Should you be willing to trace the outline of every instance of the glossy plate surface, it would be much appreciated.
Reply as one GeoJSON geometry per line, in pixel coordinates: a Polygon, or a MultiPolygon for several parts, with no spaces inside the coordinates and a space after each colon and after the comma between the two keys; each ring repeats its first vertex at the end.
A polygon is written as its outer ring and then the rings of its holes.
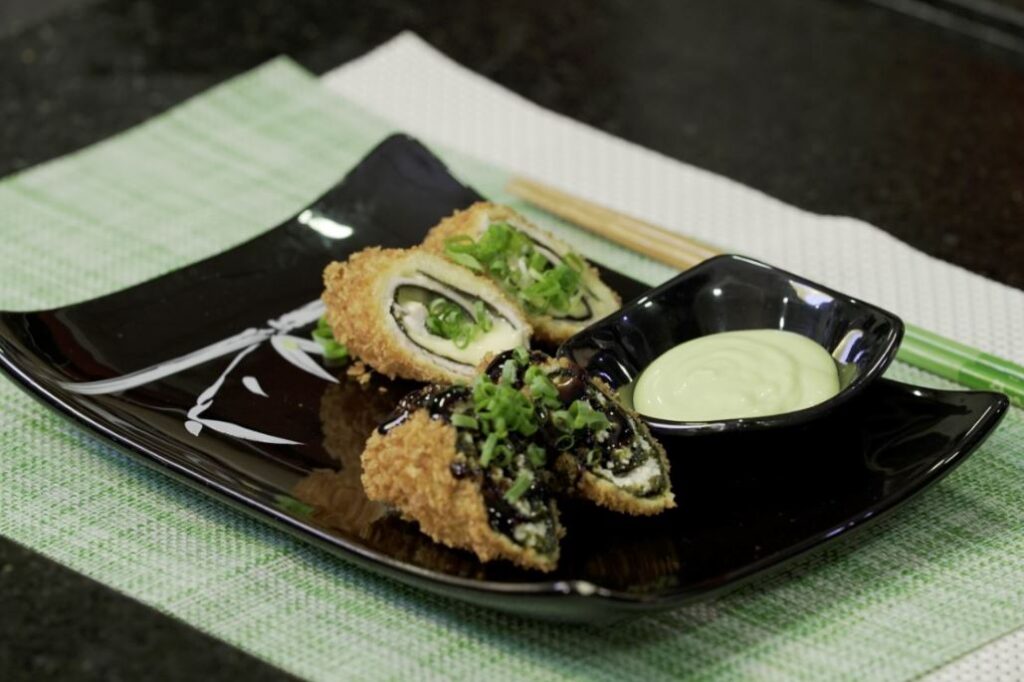
{"type": "MultiPolygon", "coordinates": [[[[956,466],[990,433],[1006,409],[1006,399],[994,393],[932,391],[880,380],[823,421],[755,434],[727,434],[667,443],[679,508],[654,519],[629,518],[574,504],[563,504],[567,534],[558,571],[550,575],[520,571],[502,563],[482,565],[470,554],[441,547],[365,498],[359,483],[359,454],[366,436],[413,384],[375,379],[366,387],[325,366],[307,336],[319,312],[320,272],[326,263],[369,245],[406,246],[417,243],[436,221],[480,197],[455,179],[425,148],[405,136],[388,138],[329,193],[293,219],[235,249],[124,291],[58,310],[0,314],[0,364],[12,378],[45,403],[97,437],[198,488],[371,570],[444,595],[531,616],[593,622],[704,599],[785,563],[891,509],[956,466]]],[[[645,292],[642,284],[605,270],[604,278],[628,300],[645,292]]]]}
{"type": "Polygon", "coordinates": [[[831,354],[838,370],[840,393],[818,405],[778,415],[704,422],[686,422],[643,416],[655,432],[662,435],[688,435],[755,430],[794,425],[822,417],[861,392],[884,372],[896,355],[903,332],[903,321],[889,312],[770,265],[741,256],[725,255],[707,260],[629,302],[620,309],[567,341],[559,351],[621,391],[625,399],[631,402],[632,386],[646,367],[672,347],[698,337],[721,332],[754,329],[781,329],[811,338],[831,354]]]}

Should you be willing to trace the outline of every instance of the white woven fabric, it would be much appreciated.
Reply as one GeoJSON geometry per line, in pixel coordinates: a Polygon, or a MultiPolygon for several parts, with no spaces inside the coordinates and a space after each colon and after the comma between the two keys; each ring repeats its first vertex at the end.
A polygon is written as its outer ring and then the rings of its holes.
{"type": "Polygon", "coordinates": [[[1021,682],[1024,678],[1024,629],[1000,638],[926,676],[927,682],[1021,682]]]}
{"type": "MultiPolygon", "coordinates": [[[[341,66],[322,77],[326,86],[413,135],[559,187],[624,212],[729,249],[766,260],[896,312],[907,321],[1019,363],[1024,361],[1024,293],[921,253],[867,223],[853,218],[817,215],[796,208],[733,181],[671,159],[543,109],[451,61],[414,35],[405,33],[360,59],[341,66]]],[[[1018,631],[953,663],[929,676],[937,680],[991,679],[1024,680],[1024,631],[1018,631]]]]}
{"type": "Polygon", "coordinates": [[[1024,322],[1024,293],[928,256],[858,219],[810,214],[731,180],[674,160],[543,109],[455,63],[408,32],[358,60],[325,74],[322,81],[331,89],[387,119],[410,134],[565,189],[586,198],[731,250],[760,258],[896,312],[907,321],[984,350],[1024,364],[1024,322]]]}

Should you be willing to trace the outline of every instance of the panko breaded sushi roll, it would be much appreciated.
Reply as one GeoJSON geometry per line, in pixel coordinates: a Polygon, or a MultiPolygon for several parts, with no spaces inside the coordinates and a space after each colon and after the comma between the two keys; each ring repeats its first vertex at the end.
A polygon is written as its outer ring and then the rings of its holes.
{"type": "Polygon", "coordinates": [[[347,261],[330,263],[324,271],[326,319],[336,339],[361,360],[378,372],[392,378],[399,377],[428,382],[451,383],[468,382],[474,375],[476,366],[488,354],[528,344],[532,329],[521,309],[490,281],[450,262],[441,256],[421,249],[402,250],[373,247],[354,254],[347,261]]]}
{"type": "Polygon", "coordinates": [[[429,232],[423,246],[490,278],[519,303],[526,312],[538,338],[556,344],[561,343],[579,331],[619,308],[621,304],[620,297],[602,281],[596,269],[586,262],[565,243],[538,227],[510,208],[485,202],[480,202],[447,218],[429,232]]]}
{"type": "Polygon", "coordinates": [[[549,571],[557,566],[560,538],[563,534],[555,502],[547,485],[546,454],[531,438],[538,428],[531,404],[520,391],[480,376],[472,388],[429,386],[404,398],[396,414],[368,439],[362,458],[362,483],[369,498],[397,507],[404,518],[417,522],[422,531],[441,544],[473,551],[482,562],[503,558],[525,568],[549,571]]]}
{"type": "Polygon", "coordinates": [[[636,413],[622,405],[613,391],[601,381],[590,377],[577,365],[565,358],[553,358],[536,351],[529,353],[519,349],[498,355],[487,367],[486,374],[492,377],[511,372],[509,361],[515,361],[515,383],[535,404],[541,420],[541,436],[549,452],[559,453],[554,467],[575,493],[606,508],[633,515],[653,515],[675,506],[669,474],[669,464],[665,451],[636,413]]]}

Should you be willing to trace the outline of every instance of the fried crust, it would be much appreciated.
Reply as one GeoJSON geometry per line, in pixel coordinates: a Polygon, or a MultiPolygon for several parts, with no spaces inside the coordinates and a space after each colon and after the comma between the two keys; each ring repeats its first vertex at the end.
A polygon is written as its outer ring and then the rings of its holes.
{"type": "Polygon", "coordinates": [[[548,572],[557,567],[558,553],[543,556],[531,548],[522,547],[490,527],[485,503],[477,482],[471,478],[456,479],[449,469],[455,453],[456,429],[442,420],[430,418],[426,410],[417,410],[408,419],[385,434],[374,432],[368,440],[362,455],[362,482],[368,498],[392,505],[400,511],[404,518],[418,522],[422,531],[436,541],[451,547],[471,550],[484,562],[504,558],[524,568],[548,572]]]}
{"type": "Polygon", "coordinates": [[[371,247],[354,254],[346,262],[333,262],[327,266],[323,274],[325,290],[321,297],[326,306],[326,319],[336,339],[347,346],[350,352],[380,373],[392,379],[399,377],[434,383],[456,383],[472,377],[472,367],[459,373],[430,360],[426,354],[422,357],[414,354],[397,339],[399,333],[391,315],[389,288],[395,278],[411,265],[450,274],[454,284],[483,294],[489,302],[500,302],[502,308],[513,314],[528,336],[532,331],[523,312],[492,282],[452,263],[436,254],[419,249],[402,250],[371,247]]]}
{"type": "MultiPolygon", "coordinates": [[[[429,231],[422,245],[424,249],[443,254],[446,240],[456,236],[468,236],[475,239],[493,222],[505,221],[522,228],[553,248],[560,255],[572,250],[570,246],[549,232],[538,227],[516,211],[506,206],[487,202],[477,202],[468,208],[454,213],[429,231]]],[[[582,322],[576,322],[556,319],[549,315],[529,315],[529,320],[534,327],[537,338],[553,344],[560,344],[596,320],[592,319],[582,322]]],[[[600,299],[614,300],[614,307],[608,310],[609,313],[621,306],[621,297],[602,281],[598,272],[589,262],[585,262],[584,280],[589,288],[597,293],[600,299]]]]}

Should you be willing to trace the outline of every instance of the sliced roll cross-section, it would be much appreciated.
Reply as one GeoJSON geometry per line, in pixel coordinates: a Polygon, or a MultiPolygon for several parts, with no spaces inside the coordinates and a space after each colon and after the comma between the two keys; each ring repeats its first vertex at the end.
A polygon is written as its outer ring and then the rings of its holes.
{"type": "Polygon", "coordinates": [[[525,568],[550,571],[558,564],[559,540],[563,534],[555,502],[549,490],[545,451],[530,438],[539,429],[529,402],[523,394],[505,384],[481,376],[471,388],[431,386],[411,394],[402,401],[397,412],[369,438],[362,456],[362,482],[369,498],[395,506],[406,519],[417,522],[421,530],[439,543],[473,551],[482,562],[502,558],[525,568]]]}
{"type": "Polygon", "coordinates": [[[617,309],[621,303],[619,296],[602,281],[596,269],[587,263],[564,242],[534,225],[519,213],[505,206],[482,202],[454,214],[432,229],[424,242],[424,247],[446,255],[450,259],[492,279],[524,308],[540,339],[553,343],[561,343],[577,332],[617,309]]]}
{"type": "Polygon", "coordinates": [[[532,329],[521,309],[491,282],[435,254],[419,249],[406,250],[370,248],[352,255],[346,262],[330,264],[324,271],[326,319],[334,335],[348,350],[381,374],[427,382],[464,383],[472,379],[476,367],[486,355],[528,344],[532,329]]]}
{"type": "Polygon", "coordinates": [[[622,405],[612,390],[599,380],[588,376],[581,368],[565,358],[553,358],[539,352],[527,353],[520,349],[501,354],[489,363],[486,374],[492,377],[515,372],[514,382],[535,404],[540,424],[540,437],[549,451],[558,455],[553,466],[561,481],[580,496],[613,510],[634,515],[653,515],[675,506],[669,474],[669,465],[665,451],[636,413],[622,405]]]}

